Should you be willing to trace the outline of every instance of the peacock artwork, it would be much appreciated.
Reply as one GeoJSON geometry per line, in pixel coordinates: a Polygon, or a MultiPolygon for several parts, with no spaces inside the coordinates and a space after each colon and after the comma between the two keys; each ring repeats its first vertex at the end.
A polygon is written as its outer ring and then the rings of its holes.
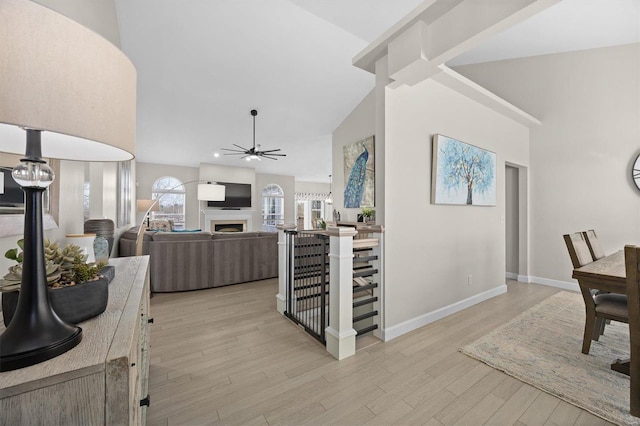
{"type": "Polygon", "coordinates": [[[450,204],[496,206],[496,154],[492,152],[437,133],[433,140],[432,191],[432,204],[450,204]]]}
{"type": "Polygon", "coordinates": [[[375,197],[375,167],[374,136],[371,136],[357,142],[344,146],[344,174],[345,178],[344,203],[344,208],[374,207],[375,197]]]}

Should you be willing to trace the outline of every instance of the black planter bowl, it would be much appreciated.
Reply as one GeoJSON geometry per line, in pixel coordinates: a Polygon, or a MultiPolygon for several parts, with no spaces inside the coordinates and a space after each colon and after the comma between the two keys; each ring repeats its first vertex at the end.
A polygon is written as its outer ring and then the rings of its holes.
{"type": "MultiPolygon", "coordinates": [[[[105,311],[108,300],[108,287],[109,281],[108,277],[103,277],[97,280],[78,284],[71,286],[53,289],[49,288],[48,293],[50,302],[53,309],[61,319],[70,324],[76,324],[96,316],[105,311]]],[[[2,309],[4,324],[8,326],[15,312],[18,303],[19,291],[2,293],[2,309]]]]}

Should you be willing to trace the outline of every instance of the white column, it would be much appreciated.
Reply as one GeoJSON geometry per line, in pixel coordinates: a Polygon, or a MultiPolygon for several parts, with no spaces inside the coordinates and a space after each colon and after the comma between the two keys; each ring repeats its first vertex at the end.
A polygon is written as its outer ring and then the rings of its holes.
{"type": "Polygon", "coordinates": [[[353,328],[353,283],[353,237],[358,233],[354,228],[346,227],[330,227],[327,231],[330,238],[330,298],[329,325],[326,329],[326,350],[339,360],[346,358],[355,354],[356,332],[353,328]]]}
{"type": "Polygon", "coordinates": [[[289,272],[287,269],[287,256],[286,237],[285,230],[294,230],[297,226],[290,224],[283,224],[281,225],[277,225],[278,233],[278,267],[279,275],[278,273],[279,284],[278,293],[276,296],[277,309],[279,313],[284,314],[287,304],[287,284],[289,272]]]}

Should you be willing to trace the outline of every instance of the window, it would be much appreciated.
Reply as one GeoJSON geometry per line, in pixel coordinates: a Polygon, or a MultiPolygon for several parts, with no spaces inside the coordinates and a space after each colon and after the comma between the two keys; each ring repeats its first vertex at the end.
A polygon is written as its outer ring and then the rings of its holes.
{"type": "Polygon", "coordinates": [[[275,184],[268,184],[262,192],[262,205],[263,223],[262,228],[264,231],[271,232],[276,231],[276,225],[284,223],[284,193],[281,187],[275,184]]]}
{"type": "Polygon", "coordinates": [[[159,211],[151,211],[151,219],[165,219],[173,221],[174,229],[184,229],[185,223],[185,190],[184,185],[178,178],[168,176],[160,178],[154,182],[152,189],[152,199],[159,200],[159,211]]]}
{"type": "Polygon", "coordinates": [[[313,223],[319,222],[317,221],[324,218],[324,202],[319,200],[314,200],[312,201],[311,202],[311,218],[313,223]]]}
{"type": "Polygon", "coordinates": [[[326,220],[326,211],[327,205],[325,201],[329,194],[317,193],[296,193],[295,196],[297,204],[297,224],[298,230],[309,229],[315,229],[319,228],[322,221],[326,220]]]}

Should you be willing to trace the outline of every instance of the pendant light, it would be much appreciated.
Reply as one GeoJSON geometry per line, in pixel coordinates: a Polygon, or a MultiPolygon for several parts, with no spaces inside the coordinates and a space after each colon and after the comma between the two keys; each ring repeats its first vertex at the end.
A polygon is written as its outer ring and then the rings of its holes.
{"type": "Polygon", "coordinates": [[[325,198],[325,203],[330,205],[333,204],[332,193],[332,175],[329,175],[330,181],[330,191],[326,199],[325,198]]]}

